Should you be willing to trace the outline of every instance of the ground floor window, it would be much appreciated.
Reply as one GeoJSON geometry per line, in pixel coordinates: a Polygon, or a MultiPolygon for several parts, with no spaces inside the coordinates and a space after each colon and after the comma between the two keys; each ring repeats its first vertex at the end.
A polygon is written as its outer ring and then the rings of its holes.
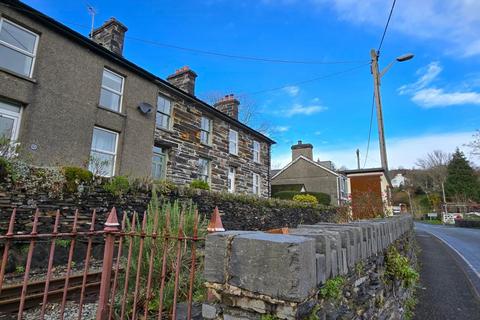
{"type": "Polygon", "coordinates": [[[10,141],[16,141],[18,137],[20,125],[21,107],[17,105],[0,101],[0,135],[2,139],[6,139],[10,141]]]}
{"type": "Polygon", "coordinates": [[[156,180],[165,179],[166,175],[166,153],[164,148],[157,147],[153,147],[152,166],[152,178],[156,180]]]}
{"type": "Polygon", "coordinates": [[[202,158],[199,158],[198,163],[198,179],[204,181],[208,183],[209,182],[210,174],[210,160],[202,158]]]}
{"type": "Polygon", "coordinates": [[[260,176],[258,174],[254,173],[252,178],[253,182],[253,191],[252,189],[253,194],[258,195],[260,195],[260,176]]]}
{"type": "Polygon", "coordinates": [[[108,177],[114,176],[115,171],[116,158],[118,138],[118,133],[101,128],[95,127],[93,133],[89,167],[90,171],[97,175],[108,177]]]}
{"type": "Polygon", "coordinates": [[[228,192],[233,193],[235,192],[235,183],[236,169],[233,167],[229,167],[228,172],[228,192]]]}

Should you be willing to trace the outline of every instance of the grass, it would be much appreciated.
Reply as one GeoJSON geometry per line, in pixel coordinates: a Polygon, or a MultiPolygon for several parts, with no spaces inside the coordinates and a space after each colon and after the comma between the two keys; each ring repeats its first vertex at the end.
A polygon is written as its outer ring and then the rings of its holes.
{"type": "MultiPolygon", "coordinates": [[[[128,279],[121,278],[116,302],[115,313],[119,316],[121,308],[121,300],[126,280],[128,297],[125,301],[128,319],[132,316],[134,299],[133,295],[138,270],[140,275],[137,309],[140,313],[144,311],[144,302],[150,294],[150,299],[147,308],[150,313],[158,312],[160,296],[161,276],[163,261],[163,249],[166,248],[166,272],[164,293],[162,299],[164,312],[171,312],[173,305],[176,259],[177,250],[179,242],[172,239],[165,241],[167,235],[176,237],[179,233],[181,221],[183,221],[183,229],[182,236],[192,236],[194,227],[196,207],[191,204],[181,207],[178,202],[170,203],[161,203],[158,199],[154,191],[152,199],[148,207],[145,228],[145,234],[150,235],[156,232],[159,236],[155,239],[148,237],[144,238],[142,255],[140,251],[140,245],[141,237],[135,236],[126,238],[125,255],[131,243],[133,256],[128,279]],[[151,291],[147,293],[147,285],[150,261],[153,256],[153,269],[151,291]],[[159,221],[155,228],[155,216],[159,221]],[[136,261],[141,257],[140,264],[136,261]]],[[[186,301],[188,296],[190,267],[192,263],[191,256],[191,242],[180,241],[181,253],[178,296],[178,301],[186,301]]],[[[201,273],[203,269],[203,257],[197,249],[195,279],[193,287],[193,301],[202,301],[206,295],[206,290],[203,284],[204,280],[201,273]]],[[[206,233],[206,221],[199,216],[198,227],[198,237],[204,237],[206,233]]],[[[135,228],[129,222],[126,227],[127,231],[141,232],[141,219],[137,216],[135,228]]]]}
{"type": "Polygon", "coordinates": [[[444,223],[440,220],[435,219],[431,220],[419,220],[418,222],[426,224],[437,225],[441,225],[444,223]]]}

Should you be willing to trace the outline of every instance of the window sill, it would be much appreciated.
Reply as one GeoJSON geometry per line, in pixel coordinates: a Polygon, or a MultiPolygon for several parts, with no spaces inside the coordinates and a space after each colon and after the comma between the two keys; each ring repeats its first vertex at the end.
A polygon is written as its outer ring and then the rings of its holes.
{"type": "Polygon", "coordinates": [[[201,145],[205,147],[211,148],[214,146],[210,143],[207,143],[209,144],[201,142],[200,143],[201,145]]]}
{"type": "Polygon", "coordinates": [[[173,130],[161,127],[160,127],[156,125],[156,129],[160,130],[167,133],[171,134],[175,133],[173,130]]]}
{"type": "Polygon", "coordinates": [[[4,68],[0,68],[0,71],[4,72],[8,74],[23,80],[25,80],[32,83],[37,84],[37,80],[33,78],[28,77],[17,73],[13,71],[4,68]]]}
{"type": "Polygon", "coordinates": [[[105,111],[110,112],[123,117],[126,117],[126,114],[116,111],[106,108],[100,105],[97,105],[98,108],[105,111]]]}

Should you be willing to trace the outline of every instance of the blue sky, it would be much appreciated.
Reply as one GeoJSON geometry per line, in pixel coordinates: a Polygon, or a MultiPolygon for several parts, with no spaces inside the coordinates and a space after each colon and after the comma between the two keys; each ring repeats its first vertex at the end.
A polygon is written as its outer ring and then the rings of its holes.
{"type": "MultiPolygon", "coordinates": [[[[189,65],[197,74],[196,96],[207,99],[221,94],[234,93],[254,111],[252,127],[268,127],[270,136],[277,141],[272,152],[272,165],[277,169],[290,161],[290,146],[298,140],[314,144],[314,156],[323,160],[333,160],[336,166],[356,167],[355,149],[360,148],[363,167],[368,137],[373,88],[369,65],[370,49],[378,46],[391,3],[384,0],[268,0],[138,1],[88,0],[97,10],[96,27],[113,15],[128,27],[124,56],[161,77],[166,77],[179,67],[189,65]],[[241,60],[178,50],[145,42],[138,39],[235,55],[318,62],[350,62],[330,64],[290,64],[241,60]]],[[[381,52],[380,67],[384,67],[397,56],[409,52],[416,54],[413,60],[395,64],[382,79],[382,95],[386,136],[390,167],[412,167],[418,158],[435,149],[451,152],[459,145],[469,156],[469,150],[463,146],[480,125],[480,1],[398,0],[381,52]]],[[[87,1],[30,0],[26,3],[85,35],[89,32],[90,19],[86,7],[87,1]]],[[[369,155],[365,167],[380,167],[376,118],[374,118],[369,155]]],[[[478,164],[480,159],[470,158],[478,164]]]]}

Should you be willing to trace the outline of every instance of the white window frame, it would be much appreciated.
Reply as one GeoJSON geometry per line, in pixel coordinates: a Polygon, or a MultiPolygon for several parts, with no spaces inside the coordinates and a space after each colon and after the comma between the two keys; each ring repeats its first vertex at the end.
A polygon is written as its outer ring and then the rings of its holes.
{"type": "Polygon", "coordinates": [[[260,163],[261,145],[258,141],[255,140],[254,139],[252,148],[253,152],[253,161],[257,163],[260,163]]]}
{"type": "Polygon", "coordinates": [[[112,173],[109,175],[103,175],[101,176],[107,177],[111,177],[115,176],[116,169],[117,155],[118,147],[119,133],[114,131],[95,126],[92,135],[92,139],[91,143],[92,143],[90,150],[90,154],[93,151],[110,155],[113,155],[113,160],[112,173]],[[114,134],[115,136],[115,148],[114,152],[98,149],[98,150],[93,148],[93,137],[95,130],[96,129],[110,133],[114,134]]]}
{"type": "Polygon", "coordinates": [[[229,129],[229,153],[234,155],[238,155],[238,143],[239,139],[238,135],[238,131],[232,130],[234,129],[229,129]],[[231,149],[233,143],[235,148],[234,151],[233,153],[231,149]],[[235,138],[236,139],[232,139],[232,134],[234,134],[235,138]]]}
{"type": "MultiPolygon", "coordinates": [[[[32,65],[31,63],[30,71],[27,77],[32,78],[35,63],[39,40],[39,35],[32,31],[27,29],[24,27],[10,20],[9,20],[2,17],[0,19],[0,32],[2,28],[4,21],[7,21],[8,23],[13,25],[35,36],[35,43],[33,51],[33,53],[31,53],[25,50],[21,49],[1,40],[0,39],[0,44],[20,53],[28,56],[32,58],[32,65]]],[[[17,72],[9,69],[8,70],[12,72],[17,73],[17,72]]]]}
{"type": "Polygon", "coordinates": [[[211,160],[209,159],[200,157],[198,160],[197,171],[198,179],[204,181],[205,181],[210,184],[211,178],[211,160]],[[200,171],[199,173],[200,167],[199,163],[201,160],[205,160],[207,164],[207,178],[208,179],[204,180],[201,178],[200,177],[200,171]]]}
{"type": "Polygon", "coordinates": [[[160,94],[158,94],[157,99],[157,107],[156,112],[155,123],[156,127],[162,129],[167,130],[171,130],[172,126],[173,103],[173,101],[169,98],[164,95],[160,94]],[[167,101],[169,101],[170,105],[170,113],[168,114],[161,111],[159,111],[158,104],[158,99],[161,98],[167,101]],[[157,118],[159,113],[165,116],[168,116],[168,122],[167,127],[160,126],[157,121],[157,118]]]}
{"type": "Polygon", "coordinates": [[[160,178],[157,178],[153,176],[153,169],[152,172],[152,178],[155,179],[159,179],[161,180],[166,178],[167,169],[166,167],[168,159],[168,156],[166,151],[165,148],[159,147],[154,146],[152,149],[152,167],[153,165],[153,158],[156,154],[157,155],[163,156],[163,171],[160,178]]]}
{"type": "Polygon", "coordinates": [[[228,168],[227,181],[227,185],[230,181],[230,184],[226,186],[229,193],[235,193],[235,189],[236,173],[236,168],[234,167],[230,167],[228,168]]]}
{"type": "Polygon", "coordinates": [[[14,126],[13,124],[12,134],[10,138],[10,142],[16,142],[18,138],[19,134],[23,110],[22,106],[19,104],[12,103],[1,100],[0,101],[1,103],[19,108],[19,112],[18,113],[4,109],[0,107],[0,117],[2,117],[9,118],[14,120],[14,126]]]}
{"type": "Polygon", "coordinates": [[[256,173],[252,173],[252,193],[259,196],[261,194],[260,181],[260,175],[256,173]]]}
{"type": "MultiPolygon", "coordinates": [[[[125,77],[119,74],[114,72],[111,70],[107,68],[103,68],[102,77],[101,89],[103,89],[118,95],[120,96],[118,110],[114,110],[106,106],[101,105],[99,100],[99,105],[103,108],[116,112],[121,113],[122,111],[123,100],[123,96],[125,81],[125,77]],[[103,76],[105,72],[110,73],[120,78],[121,78],[121,91],[118,91],[114,89],[108,87],[103,84],[103,76]]],[[[101,96],[101,91],[100,93],[100,98],[101,96]]]]}
{"type": "Polygon", "coordinates": [[[214,121],[210,118],[206,116],[201,116],[200,127],[200,142],[207,145],[211,145],[212,143],[213,122],[214,121]],[[208,130],[207,130],[202,127],[203,122],[203,118],[204,119],[208,120],[209,127],[208,130]],[[207,135],[207,141],[202,141],[202,134],[204,131],[207,135]]]}

